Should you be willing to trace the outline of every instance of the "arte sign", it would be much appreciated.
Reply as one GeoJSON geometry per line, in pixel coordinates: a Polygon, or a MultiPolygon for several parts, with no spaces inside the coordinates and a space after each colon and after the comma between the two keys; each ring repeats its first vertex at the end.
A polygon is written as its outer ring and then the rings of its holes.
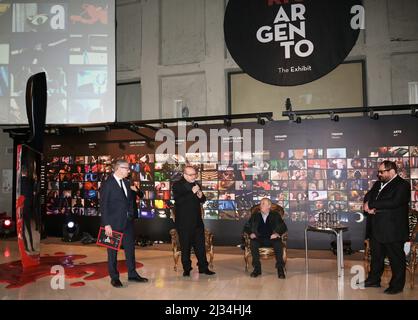
{"type": "Polygon", "coordinates": [[[327,0],[315,1],[301,0],[229,0],[224,19],[224,32],[226,44],[230,53],[238,65],[248,74],[259,81],[274,85],[285,86],[299,85],[313,81],[325,75],[342,63],[357,41],[360,29],[364,29],[364,10],[360,0],[339,1],[327,0]]]}

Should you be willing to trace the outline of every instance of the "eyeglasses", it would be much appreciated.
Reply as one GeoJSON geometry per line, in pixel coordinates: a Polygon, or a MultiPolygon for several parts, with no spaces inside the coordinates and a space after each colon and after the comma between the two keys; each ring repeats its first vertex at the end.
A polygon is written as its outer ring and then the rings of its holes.
{"type": "Polygon", "coordinates": [[[381,174],[382,174],[386,171],[390,171],[392,169],[386,169],[382,170],[378,170],[378,173],[381,174]]]}
{"type": "Polygon", "coordinates": [[[196,173],[190,174],[184,173],[184,175],[192,176],[196,176],[198,174],[196,173]]]}

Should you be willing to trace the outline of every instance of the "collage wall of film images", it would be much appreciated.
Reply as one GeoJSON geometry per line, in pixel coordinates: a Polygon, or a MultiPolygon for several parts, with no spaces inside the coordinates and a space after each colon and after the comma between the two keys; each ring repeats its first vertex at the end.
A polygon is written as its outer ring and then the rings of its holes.
{"type": "Polygon", "coordinates": [[[91,118],[96,118],[102,111],[103,105],[109,98],[109,87],[108,83],[111,58],[114,54],[111,35],[114,29],[108,4],[94,0],[89,2],[76,1],[41,3],[15,3],[18,1],[0,1],[0,123],[27,123],[25,97],[27,80],[32,75],[39,72],[45,72],[47,76],[48,110],[46,123],[86,123],[91,118]]]}
{"type": "Polygon", "coordinates": [[[46,206],[47,214],[71,214],[89,216],[100,215],[99,201],[101,184],[112,171],[112,164],[115,160],[123,158],[129,161],[131,184],[140,187],[145,194],[142,200],[137,199],[140,218],[170,218],[170,209],[174,204],[171,192],[172,183],[180,178],[185,163],[193,165],[199,170],[198,179],[207,198],[203,206],[205,219],[236,220],[249,218],[249,208],[265,197],[282,206],[286,211],[285,219],[296,223],[316,220],[318,211],[323,209],[349,213],[362,212],[363,197],[377,178],[377,166],[382,161],[388,159],[396,162],[400,176],[411,182],[411,206],[418,211],[418,146],[391,146],[371,148],[339,148],[293,149],[272,153],[266,151],[259,153],[255,161],[251,152],[226,152],[219,158],[217,153],[188,153],[185,158],[179,155],[159,154],[128,154],[117,157],[106,156],[68,156],[52,157],[47,164],[47,189],[46,206]],[[167,163],[170,156],[173,164],[167,163]]]}

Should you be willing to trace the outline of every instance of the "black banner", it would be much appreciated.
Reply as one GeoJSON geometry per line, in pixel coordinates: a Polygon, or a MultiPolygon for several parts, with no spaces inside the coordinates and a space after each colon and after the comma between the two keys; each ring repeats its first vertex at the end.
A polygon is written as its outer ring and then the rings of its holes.
{"type": "Polygon", "coordinates": [[[364,27],[364,10],[359,0],[340,1],[330,0],[313,1],[305,0],[256,0],[230,0],[225,13],[224,26],[225,41],[229,51],[236,62],[244,71],[257,80],[273,85],[286,86],[294,86],[310,82],[326,75],[342,63],[357,41],[360,29],[364,27]]]}

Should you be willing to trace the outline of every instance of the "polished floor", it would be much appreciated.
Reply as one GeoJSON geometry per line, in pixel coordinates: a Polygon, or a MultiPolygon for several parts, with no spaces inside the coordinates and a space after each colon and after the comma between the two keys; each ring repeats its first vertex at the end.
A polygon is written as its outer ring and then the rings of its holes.
{"type": "MultiPolygon", "coordinates": [[[[147,247],[137,247],[136,258],[140,265],[138,272],[151,280],[147,283],[127,283],[127,273],[121,273],[121,280],[124,284],[124,288],[113,288],[110,284],[109,279],[103,272],[106,260],[106,250],[93,245],[71,244],[61,242],[57,239],[48,239],[41,243],[41,256],[50,262],[55,257],[61,257],[61,261],[71,261],[63,266],[66,274],[64,289],[53,289],[53,273],[32,270],[31,278],[19,267],[16,239],[0,240],[0,299],[5,300],[16,299],[55,300],[90,299],[99,300],[118,299],[163,300],[260,300],[307,300],[336,300],[340,299],[353,300],[418,300],[418,286],[411,290],[407,284],[403,293],[391,296],[383,293],[388,281],[387,277],[383,278],[382,288],[374,288],[360,289],[353,285],[358,271],[362,266],[361,254],[357,253],[351,256],[345,256],[345,277],[337,278],[336,261],[334,254],[327,251],[310,251],[309,272],[306,274],[304,254],[304,250],[290,250],[287,265],[287,276],[285,280],[278,279],[273,259],[262,260],[263,274],[257,278],[251,278],[244,270],[243,252],[240,248],[228,247],[215,247],[214,276],[200,275],[195,268],[190,278],[182,277],[181,265],[177,273],[173,269],[172,253],[168,244],[158,244],[147,247]]],[[[123,253],[118,255],[120,260],[124,259],[123,253]]]]}

